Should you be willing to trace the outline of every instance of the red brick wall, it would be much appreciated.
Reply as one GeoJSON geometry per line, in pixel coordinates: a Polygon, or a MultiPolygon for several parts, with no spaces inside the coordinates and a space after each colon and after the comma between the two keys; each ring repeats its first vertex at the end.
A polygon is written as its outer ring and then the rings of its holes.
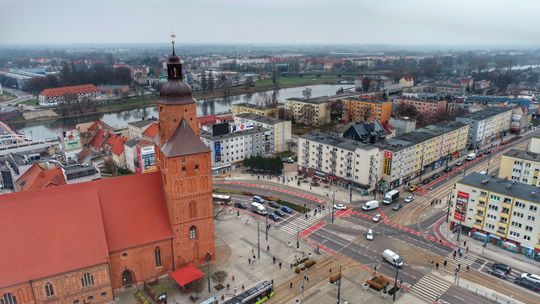
{"type": "Polygon", "coordinates": [[[165,274],[172,269],[172,240],[165,240],[146,245],[112,253],[110,253],[111,279],[113,289],[115,289],[123,287],[122,274],[126,269],[132,272],[133,280],[136,282],[142,282],[156,278],[165,274]],[[160,248],[162,266],[157,267],[154,253],[156,246],[160,248]]]}
{"type": "Polygon", "coordinates": [[[24,283],[8,287],[0,288],[0,298],[2,298],[4,294],[10,293],[14,295],[18,304],[25,303],[29,304],[33,304],[36,303],[33,295],[32,288],[29,282],[28,283],[24,283]]]}
{"type": "Polygon", "coordinates": [[[162,145],[167,142],[169,138],[173,135],[177,128],[183,117],[188,122],[192,130],[198,135],[200,134],[198,125],[197,120],[196,107],[195,100],[193,103],[176,105],[177,104],[162,104],[158,102],[159,120],[159,126],[160,144],[162,145]]]}

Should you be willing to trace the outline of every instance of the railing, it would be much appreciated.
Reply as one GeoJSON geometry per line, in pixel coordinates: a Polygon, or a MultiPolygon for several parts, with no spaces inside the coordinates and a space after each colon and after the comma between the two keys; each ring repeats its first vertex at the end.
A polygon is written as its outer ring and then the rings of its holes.
{"type": "Polygon", "coordinates": [[[459,280],[457,286],[463,288],[480,296],[496,302],[496,303],[505,304],[517,304],[522,302],[517,301],[512,298],[502,294],[491,291],[490,289],[486,290],[484,288],[473,285],[474,284],[464,283],[460,281],[459,280]]]}

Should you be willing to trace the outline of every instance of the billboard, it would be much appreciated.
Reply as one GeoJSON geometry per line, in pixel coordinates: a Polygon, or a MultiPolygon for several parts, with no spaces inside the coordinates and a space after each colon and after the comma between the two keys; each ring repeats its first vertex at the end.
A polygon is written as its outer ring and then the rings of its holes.
{"type": "Polygon", "coordinates": [[[137,156],[139,164],[139,168],[137,168],[139,172],[143,173],[151,171],[155,171],[156,167],[154,146],[143,146],[138,149],[138,154],[137,156]]]}
{"type": "Polygon", "coordinates": [[[252,123],[239,123],[241,124],[236,124],[232,126],[232,132],[237,132],[252,129],[255,127],[252,123]]]}
{"type": "Polygon", "coordinates": [[[461,191],[459,191],[457,195],[454,215],[454,219],[458,220],[459,221],[464,221],[466,216],[467,209],[469,197],[469,194],[461,191]]]}
{"type": "Polygon", "coordinates": [[[393,153],[389,151],[385,151],[384,154],[384,174],[389,175],[391,175],[391,169],[392,165],[393,153]]]}
{"type": "Polygon", "coordinates": [[[82,148],[80,140],[80,134],[78,130],[74,129],[75,130],[65,131],[62,134],[62,139],[63,151],[67,152],[68,151],[80,150],[82,148]]]}
{"type": "Polygon", "coordinates": [[[214,160],[217,164],[217,162],[221,162],[221,145],[219,141],[216,141],[214,144],[215,160],[214,160]]]}
{"type": "Polygon", "coordinates": [[[222,135],[229,134],[230,130],[229,123],[227,122],[223,122],[225,123],[221,123],[212,125],[212,136],[217,136],[222,135]]]}

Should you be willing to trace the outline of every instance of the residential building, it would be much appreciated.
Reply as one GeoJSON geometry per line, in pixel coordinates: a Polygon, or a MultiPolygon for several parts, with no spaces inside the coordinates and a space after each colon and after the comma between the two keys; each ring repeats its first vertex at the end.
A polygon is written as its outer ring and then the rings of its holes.
{"type": "Polygon", "coordinates": [[[273,154],[274,151],[272,130],[256,126],[242,130],[221,135],[212,135],[212,133],[206,132],[201,135],[201,140],[211,151],[211,159],[212,171],[214,174],[226,172],[232,169],[246,158],[258,155],[264,156],[273,154]]]}
{"type": "Polygon", "coordinates": [[[464,154],[466,151],[469,126],[464,123],[458,122],[452,122],[448,123],[432,125],[393,138],[380,145],[383,155],[383,163],[382,178],[386,180],[391,189],[406,183],[410,180],[419,176],[427,169],[435,169],[447,164],[450,160],[455,159],[464,154]]]}
{"type": "Polygon", "coordinates": [[[287,99],[286,107],[289,111],[295,123],[307,126],[321,126],[329,124],[331,119],[329,103],[329,99],[326,97],[310,98],[312,99],[293,98],[287,99]]]}
{"type": "Polygon", "coordinates": [[[499,178],[531,185],[539,187],[540,185],[539,177],[540,173],[540,154],[531,151],[516,149],[512,149],[503,154],[501,158],[499,172],[499,178]]]}
{"type": "Polygon", "coordinates": [[[115,97],[126,97],[130,94],[129,93],[130,90],[128,85],[100,85],[99,87],[98,85],[98,90],[105,96],[110,98],[115,97]]]}
{"type": "Polygon", "coordinates": [[[152,172],[156,170],[155,152],[155,143],[147,140],[134,138],[134,139],[129,140],[124,144],[125,150],[126,166],[128,170],[132,172],[139,173],[143,173],[152,172]]]}
{"type": "Polygon", "coordinates": [[[410,76],[405,76],[401,78],[400,78],[399,82],[399,86],[403,88],[413,87],[414,85],[414,78],[410,76]]]}
{"type": "Polygon", "coordinates": [[[23,174],[18,178],[15,184],[16,191],[26,191],[35,190],[59,186],[67,184],[66,179],[63,172],[61,168],[55,165],[51,165],[44,163],[35,163],[23,174]]]}
{"type": "Polygon", "coordinates": [[[390,125],[395,128],[396,132],[396,136],[398,136],[402,134],[414,131],[416,128],[416,120],[409,117],[391,117],[389,121],[390,125]]]}
{"type": "Polygon", "coordinates": [[[433,88],[435,92],[440,93],[451,94],[455,95],[464,94],[466,90],[466,87],[464,87],[459,84],[447,82],[443,83],[436,83],[432,85],[433,88]]]}
{"type": "Polygon", "coordinates": [[[133,138],[141,139],[143,138],[143,134],[146,130],[152,126],[152,124],[156,122],[156,120],[152,119],[146,119],[142,120],[128,123],[128,139],[135,139],[133,138]]]}
{"type": "Polygon", "coordinates": [[[182,64],[174,50],[167,63],[168,80],[161,89],[157,106],[160,118],[158,147],[156,153],[158,171],[48,188],[0,195],[0,214],[6,218],[25,220],[0,221],[0,243],[11,250],[0,250],[0,299],[9,299],[7,303],[110,303],[115,301],[113,290],[149,281],[168,274],[172,279],[183,276],[189,280],[176,282],[183,286],[205,275],[193,265],[215,257],[210,152],[200,140],[196,120],[196,104],[189,87],[182,80],[182,64]]]}
{"type": "Polygon", "coordinates": [[[370,123],[366,123],[362,122],[358,123],[351,123],[346,125],[346,129],[340,136],[367,144],[379,142],[391,137],[392,136],[386,136],[391,134],[380,122],[376,121],[370,123]]]}
{"type": "Polygon", "coordinates": [[[540,153],[540,135],[534,135],[530,140],[529,142],[528,151],[530,151],[536,153],[540,153]]]}
{"type": "Polygon", "coordinates": [[[492,107],[472,113],[469,113],[456,118],[456,121],[462,122],[468,124],[470,127],[468,137],[468,144],[471,149],[482,150],[498,145],[503,137],[509,132],[511,124],[512,114],[512,108],[502,107],[492,107]]]}
{"type": "Polygon", "coordinates": [[[392,101],[383,101],[371,99],[357,98],[344,98],[344,120],[350,122],[372,122],[377,120],[383,123],[389,121],[392,114],[392,101]]]}
{"type": "Polygon", "coordinates": [[[39,103],[42,106],[55,106],[66,103],[71,103],[78,102],[99,100],[101,97],[101,93],[97,87],[91,84],[82,85],[62,87],[46,89],[42,91],[38,97],[39,103]]]}
{"type": "Polygon", "coordinates": [[[532,116],[532,115],[528,113],[527,109],[522,107],[514,107],[512,111],[511,125],[510,128],[511,132],[515,134],[519,134],[529,128],[531,122],[532,116]]]}
{"type": "Polygon", "coordinates": [[[531,100],[526,98],[515,98],[512,96],[502,96],[480,95],[472,95],[468,96],[464,99],[463,108],[467,109],[475,105],[481,105],[487,107],[494,107],[517,106],[526,108],[530,109],[531,104],[531,100]]]}
{"type": "Polygon", "coordinates": [[[342,137],[336,137],[328,133],[313,132],[299,137],[298,142],[298,171],[323,180],[346,186],[350,185],[357,191],[365,193],[374,189],[378,180],[381,176],[380,156],[380,151],[377,146],[342,137]]]}
{"type": "Polygon", "coordinates": [[[514,252],[521,253],[530,258],[539,258],[540,246],[540,195],[536,186],[528,185],[473,172],[457,182],[453,191],[450,210],[451,230],[458,224],[463,227],[464,232],[470,233],[473,238],[490,243],[507,250],[514,252]]]}
{"type": "Polygon", "coordinates": [[[287,121],[267,116],[263,116],[255,114],[247,113],[243,113],[235,116],[234,121],[235,125],[242,125],[240,124],[258,126],[267,129],[271,130],[273,135],[273,146],[274,148],[273,153],[278,153],[284,151],[289,150],[289,143],[291,139],[291,127],[292,129],[291,121],[287,121]]]}
{"type": "Polygon", "coordinates": [[[276,110],[275,111],[275,106],[266,106],[247,103],[235,103],[237,104],[232,104],[231,108],[232,112],[233,115],[237,115],[243,113],[250,113],[259,115],[264,116],[273,116],[276,110]]]}
{"type": "Polygon", "coordinates": [[[394,110],[401,104],[413,106],[415,108],[419,115],[427,117],[433,117],[438,115],[443,114],[447,111],[447,101],[436,98],[398,98],[394,99],[393,104],[394,110]]]}

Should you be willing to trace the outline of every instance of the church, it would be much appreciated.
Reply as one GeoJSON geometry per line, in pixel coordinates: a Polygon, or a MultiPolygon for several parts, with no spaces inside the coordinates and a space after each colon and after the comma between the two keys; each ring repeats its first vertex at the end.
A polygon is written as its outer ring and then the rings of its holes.
{"type": "Polygon", "coordinates": [[[108,303],[114,300],[113,290],[159,277],[168,274],[181,272],[205,260],[207,255],[214,256],[214,233],[210,150],[200,141],[196,112],[196,104],[189,86],[183,82],[182,62],[175,53],[173,41],[173,50],[167,64],[168,80],[161,89],[157,107],[159,114],[159,136],[156,143],[157,172],[119,177],[83,183],[1,195],[0,200],[0,300],[0,304],[46,303],[108,303]]]}

